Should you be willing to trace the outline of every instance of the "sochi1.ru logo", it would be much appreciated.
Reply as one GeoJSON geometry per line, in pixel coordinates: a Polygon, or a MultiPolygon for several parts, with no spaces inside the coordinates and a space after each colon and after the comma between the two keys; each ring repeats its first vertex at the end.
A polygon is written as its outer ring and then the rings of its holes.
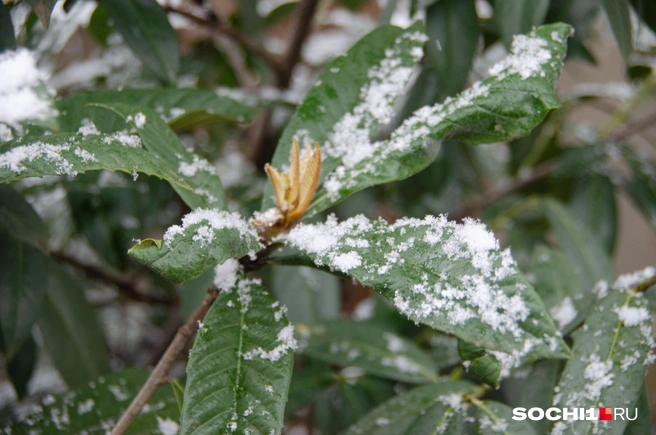
{"type": "Polygon", "coordinates": [[[536,421],[546,418],[551,421],[566,420],[636,420],[638,416],[638,409],[634,408],[634,412],[630,415],[631,408],[611,408],[607,407],[601,408],[558,408],[552,407],[545,410],[535,407],[528,410],[526,408],[518,407],[513,409],[513,420],[522,421],[528,419],[536,421]]]}

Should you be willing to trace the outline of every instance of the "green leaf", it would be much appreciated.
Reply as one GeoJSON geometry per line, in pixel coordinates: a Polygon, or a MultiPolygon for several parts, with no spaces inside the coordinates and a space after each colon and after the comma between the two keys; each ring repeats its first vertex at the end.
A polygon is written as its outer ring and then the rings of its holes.
{"type": "Polygon", "coordinates": [[[23,196],[10,187],[5,185],[0,185],[0,230],[18,239],[29,243],[35,246],[46,246],[48,238],[47,230],[41,219],[28,202],[23,197],[23,196]]]}
{"type": "Polygon", "coordinates": [[[62,131],[76,131],[83,125],[85,119],[92,121],[100,131],[110,133],[123,130],[127,127],[123,117],[89,105],[94,104],[108,105],[117,104],[126,104],[150,108],[154,111],[174,129],[186,129],[192,126],[223,121],[236,122],[250,122],[254,116],[254,109],[226,96],[219,95],[212,91],[187,88],[182,89],[149,88],[147,89],[132,89],[86,92],[58,100],[56,106],[60,113],[59,120],[62,131]]]}
{"type": "Polygon", "coordinates": [[[150,240],[140,241],[127,252],[132,256],[172,282],[187,282],[195,279],[213,267],[235,257],[241,257],[248,254],[253,255],[261,247],[257,233],[254,228],[237,213],[230,213],[219,210],[198,209],[184,216],[181,225],[170,226],[163,237],[164,243],[159,247],[150,240]]]}
{"type": "MultiPolygon", "coordinates": [[[[604,280],[596,287],[598,298],[584,325],[572,334],[574,359],[567,362],[556,391],[552,406],[565,407],[596,408],[603,406],[634,408],[638,401],[646,368],[653,360],[652,348],[655,344],[652,334],[652,320],[644,294],[633,290],[643,282],[656,276],[656,269],[652,267],[632,274],[620,276],[611,288],[604,280]]],[[[628,421],[619,419],[607,421],[571,420],[555,422],[554,433],[565,434],[577,434],[595,431],[597,426],[606,433],[622,433],[628,421]]]]}
{"type": "Polygon", "coordinates": [[[427,46],[427,55],[437,76],[439,93],[442,101],[445,97],[454,95],[461,91],[466,83],[477,47],[479,35],[479,27],[474,0],[441,0],[428,8],[426,12],[426,30],[430,40],[427,46]]]}
{"type": "Polygon", "coordinates": [[[0,145],[0,183],[10,183],[28,177],[41,177],[45,175],[74,175],[88,171],[102,169],[125,172],[129,174],[143,173],[159,177],[186,189],[190,189],[186,182],[163,162],[142,148],[138,137],[122,133],[116,133],[112,135],[99,134],[95,132],[71,133],[32,137],[25,137],[0,145]]]}
{"type": "Polygon", "coordinates": [[[7,50],[12,50],[16,48],[16,42],[13,25],[9,9],[4,3],[5,2],[0,2],[0,52],[7,50]]]}
{"type": "Polygon", "coordinates": [[[293,334],[293,327],[288,321],[282,308],[266,289],[259,285],[259,280],[240,279],[234,288],[222,292],[212,306],[201,325],[189,358],[180,435],[192,434],[244,433],[248,431],[265,434],[280,433],[283,425],[284,410],[293,366],[293,349],[297,346],[293,334]]]}
{"type": "Polygon", "coordinates": [[[335,382],[335,378],[331,371],[329,366],[323,363],[309,359],[304,359],[303,364],[299,367],[297,364],[294,368],[289,390],[288,401],[285,409],[285,413],[288,417],[306,405],[327,386],[335,382]]]}
{"type": "Polygon", "coordinates": [[[585,289],[593,288],[596,282],[602,279],[611,280],[613,276],[613,267],[598,238],[576,221],[566,209],[557,201],[550,199],[545,199],[542,204],[545,213],[549,222],[550,226],[556,237],[560,246],[569,259],[580,279],[581,286],[585,289]]]}
{"type": "Polygon", "coordinates": [[[566,336],[574,327],[580,324],[588,310],[591,300],[590,287],[586,288],[581,285],[579,275],[574,269],[569,258],[561,252],[540,245],[535,248],[530,269],[535,278],[534,287],[561,333],[566,336]]]}
{"type": "Polygon", "coordinates": [[[146,67],[162,80],[170,85],[175,84],[179,66],[178,38],[168,19],[167,14],[156,0],[111,0],[102,2],[105,8],[114,22],[114,27],[123,37],[125,42],[146,67]]]}
{"type": "Polygon", "coordinates": [[[1,341],[3,354],[9,361],[13,358],[27,339],[31,337],[32,327],[37,319],[47,285],[47,261],[44,255],[37,249],[4,233],[0,233],[0,263],[2,270],[0,274],[0,328],[2,335],[1,341]]]}
{"type": "Polygon", "coordinates": [[[528,282],[518,270],[509,249],[501,250],[493,234],[480,222],[467,220],[461,225],[442,217],[428,216],[422,220],[411,218],[398,219],[392,226],[381,220],[372,222],[362,215],[339,223],[333,217],[323,224],[301,224],[280,239],[310,256],[318,265],[326,265],[351,276],[363,284],[381,293],[409,318],[494,352],[496,357],[504,362],[504,371],[517,366],[523,359],[554,358],[568,358],[569,351],[556,330],[542,303],[528,282]]]}
{"type": "Polygon", "coordinates": [[[651,29],[652,31],[656,31],[656,4],[649,0],[631,0],[631,3],[639,16],[651,29]]]}
{"type": "MultiPolygon", "coordinates": [[[[273,166],[280,168],[289,163],[289,155],[293,137],[297,137],[301,146],[319,142],[323,151],[322,171],[324,175],[341,165],[345,152],[349,149],[354,150],[367,143],[360,144],[383,125],[391,121],[395,101],[404,94],[406,84],[410,81],[414,67],[423,55],[422,47],[426,39],[421,22],[405,30],[387,25],[379,27],[363,38],[351,48],[345,56],[338,57],[327,66],[315,85],[308,93],[282,134],[272,161],[273,166]],[[345,133],[344,137],[336,136],[341,130],[345,133]],[[355,128],[357,135],[350,136],[355,128]]],[[[273,207],[272,188],[268,183],[263,198],[263,210],[273,207]]]]}
{"type": "Polygon", "coordinates": [[[26,0],[27,2],[39,19],[45,30],[49,28],[51,14],[56,4],[56,0],[26,0]]]}
{"type": "MultiPolygon", "coordinates": [[[[308,211],[312,214],[325,209],[349,195],[366,187],[405,178],[418,172],[428,166],[436,156],[440,139],[449,138],[472,144],[504,141],[528,134],[550,110],[559,106],[552,90],[561,67],[566,48],[566,40],[572,28],[563,24],[554,24],[535,29],[530,35],[517,38],[512,54],[490,69],[492,76],[482,82],[478,82],[455,98],[434,106],[420,108],[391,134],[391,139],[370,143],[368,129],[363,128],[373,117],[372,112],[359,112],[369,106],[366,100],[336,123],[333,132],[323,133],[319,139],[327,137],[321,152],[328,156],[323,162],[323,183],[308,211]]],[[[309,137],[318,138],[305,122],[288,126],[301,138],[306,137],[302,132],[307,128],[309,137]]],[[[377,87],[382,83],[373,82],[363,89],[363,94],[377,87]]],[[[265,193],[265,206],[270,197],[265,193]]]]}
{"type": "Polygon", "coordinates": [[[216,168],[204,158],[186,149],[178,137],[158,115],[151,109],[123,104],[115,104],[111,105],[99,105],[115,112],[136,129],[142,140],[145,148],[159,160],[164,163],[190,186],[193,187],[193,192],[172,184],[172,186],[190,208],[194,209],[203,208],[226,208],[226,200],[224,190],[216,168]]]}
{"type": "Polygon", "coordinates": [[[80,387],[108,371],[108,356],[102,331],[94,311],[85,298],[84,290],[75,278],[62,268],[50,263],[48,281],[44,299],[37,322],[46,347],[56,368],[70,387],[75,388],[80,387]]]}
{"type": "Polygon", "coordinates": [[[506,47],[510,49],[514,35],[528,33],[533,27],[541,25],[543,22],[549,7],[550,0],[494,0],[494,19],[498,27],[503,42],[506,47]]]}
{"type": "Polygon", "coordinates": [[[610,23],[617,43],[624,59],[626,61],[633,50],[632,33],[629,4],[628,0],[602,0],[602,3],[610,23]]]}
{"type": "Polygon", "coordinates": [[[513,415],[512,408],[505,404],[488,400],[484,401],[472,400],[473,405],[469,409],[469,415],[476,420],[471,426],[471,430],[466,432],[477,435],[497,435],[502,432],[505,435],[537,435],[537,433],[528,421],[517,421],[512,419],[513,415]]]}
{"type": "Polygon", "coordinates": [[[610,256],[613,252],[617,236],[617,208],[616,204],[613,184],[607,177],[599,176],[595,176],[591,178],[579,180],[570,203],[571,212],[578,222],[583,222],[588,229],[600,239],[606,252],[610,256]]]}
{"type": "Polygon", "coordinates": [[[277,299],[288,308],[287,317],[294,323],[311,323],[333,318],[339,317],[341,297],[341,287],[339,278],[328,273],[307,267],[296,267],[292,270],[288,267],[273,267],[271,271],[272,275],[272,289],[277,299]]]}
{"type": "MultiPolygon", "coordinates": [[[[11,427],[11,434],[24,435],[35,433],[46,435],[54,435],[64,433],[75,434],[84,433],[98,435],[106,433],[120,417],[149,376],[149,371],[145,369],[130,368],[96,379],[60,396],[47,395],[35,412],[30,413],[21,421],[11,427]]],[[[163,385],[155,393],[127,431],[127,435],[143,435],[162,433],[160,429],[164,427],[178,428],[179,409],[171,386],[163,385]]]]}
{"type": "Polygon", "coordinates": [[[363,369],[366,373],[390,379],[411,383],[419,383],[437,380],[435,364],[429,356],[413,342],[404,337],[391,332],[384,332],[377,326],[337,319],[319,324],[305,325],[297,325],[297,334],[303,354],[328,363],[344,367],[349,366],[355,366],[363,369]]]}
{"type": "Polygon", "coordinates": [[[8,377],[13,385],[19,400],[24,399],[28,394],[28,383],[32,375],[36,365],[37,355],[37,346],[31,335],[24,342],[14,357],[6,361],[6,369],[8,377]]]}
{"type": "Polygon", "coordinates": [[[630,166],[631,170],[631,176],[621,181],[624,190],[630,197],[634,203],[642,212],[649,224],[656,230],[656,178],[654,175],[656,172],[656,164],[646,156],[641,156],[632,151],[629,147],[624,147],[624,155],[630,166]]]}
{"type": "MultiPolygon", "coordinates": [[[[344,432],[344,435],[373,434],[379,435],[422,434],[435,433],[436,428],[432,426],[432,432],[409,432],[411,427],[423,418],[422,413],[435,406],[440,408],[430,410],[431,414],[438,412],[441,416],[438,423],[449,423],[451,419],[457,415],[456,409],[465,406],[464,395],[477,393],[480,388],[469,382],[461,381],[428,384],[424,386],[414,388],[391,399],[376,408],[344,432]]],[[[461,433],[451,431],[450,434],[461,433]]]]}

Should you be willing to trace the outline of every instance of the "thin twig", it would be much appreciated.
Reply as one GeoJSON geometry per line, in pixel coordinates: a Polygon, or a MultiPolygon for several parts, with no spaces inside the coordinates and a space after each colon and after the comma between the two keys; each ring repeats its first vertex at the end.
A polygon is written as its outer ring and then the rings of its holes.
{"type": "Polygon", "coordinates": [[[218,296],[219,292],[216,287],[211,287],[206,296],[190,317],[185,324],[180,327],[175,337],[139,392],[111,431],[111,435],[122,435],[138,415],[160,385],[166,381],[168,373],[175,363],[198,328],[199,322],[203,320],[209,309],[218,296]]]}
{"type": "Polygon", "coordinates": [[[251,74],[246,65],[241,51],[234,41],[222,34],[215,34],[213,38],[216,44],[222,49],[226,56],[229,63],[232,67],[236,74],[237,79],[242,88],[244,88],[248,91],[254,91],[257,85],[257,81],[251,74]]]}
{"type": "Polygon", "coordinates": [[[121,293],[133,300],[150,304],[156,304],[175,305],[178,298],[165,295],[158,295],[145,293],[139,289],[132,280],[127,277],[106,271],[96,266],[85,263],[76,258],[64,253],[56,251],[51,251],[50,255],[59,262],[67,264],[82,271],[90,278],[112,285],[116,286],[121,293]]]}
{"type": "Polygon", "coordinates": [[[278,88],[285,89],[289,86],[293,70],[300,58],[302,48],[311,28],[314,12],[319,0],[303,0],[298,7],[298,12],[296,18],[291,40],[283,60],[281,73],[278,75],[276,84],[278,88]]]}
{"type": "Polygon", "coordinates": [[[606,142],[610,143],[614,143],[619,142],[643,130],[652,126],[656,123],[656,112],[655,112],[648,115],[643,118],[628,124],[624,128],[618,129],[609,135],[606,142]]]}
{"type": "Polygon", "coordinates": [[[642,282],[634,288],[635,291],[640,293],[646,291],[653,286],[656,285],[656,276],[652,276],[652,277],[642,282]]]}

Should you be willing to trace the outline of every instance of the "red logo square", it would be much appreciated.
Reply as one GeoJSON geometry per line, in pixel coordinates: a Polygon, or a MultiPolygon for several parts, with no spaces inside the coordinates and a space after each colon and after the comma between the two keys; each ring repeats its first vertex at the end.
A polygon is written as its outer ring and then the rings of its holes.
{"type": "Polygon", "coordinates": [[[599,420],[613,420],[613,413],[612,408],[599,408],[599,420]]]}

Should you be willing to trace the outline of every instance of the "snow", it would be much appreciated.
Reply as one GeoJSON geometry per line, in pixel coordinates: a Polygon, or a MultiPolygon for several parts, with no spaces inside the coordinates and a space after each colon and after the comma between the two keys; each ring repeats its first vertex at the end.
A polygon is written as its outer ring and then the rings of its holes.
{"type": "Polygon", "coordinates": [[[181,161],[179,164],[178,172],[187,177],[193,177],[200,171],[215,175],[217,174],[216,168],[209,162],[205,159],[197,155],[193,155],[193,162],[187,162],[181,161]]]}
{"type": "Polygon", "coordinates": [[[7,50],[0,54],[0,97],[0,121],[17,127],[20,121],[31,120],[45,120],[57,115],[51,104],[52,97],[42,81],[47,78],[45,74],[37,68],[35,55],[24,47],[17,50],[7,50]]]}
{"type": "Polygon", "coordinates": [[[284,356],[287,355],[290,350],[294,350],[298,347],[296,339],[294,337],[294,326],[290,324],[286,326],[278,333],[277,338],[278,345],[269,351],[265,351],[262,347],[258,347],[243,354],[243,358],[246,360],[252,360],[256,357],[269,360],[269,361],[273,362],[277,361],[284,356]]]}
{"type": "Polygon", "coordinates": [[[384,426],[389,425],[390,421],[389,419],[382,417],[375,419],[375,424],[378,426],[384,426]]]}
{"type": "Polygon", "coordinates": [[[592,355],[589,363],[584,370],[584,378],[589,381],[585,387],[585,392],[588,398],[592,400],[596,400],[600,397],[602,389],[611,386],[613,383],[614,374],[612,373],[613,364],[613,360],[601,361],[597,355],[592,355]]]}
{"type": "Polygon", "coordinates": [[[163,435],[177,435],[179,430],[179,424],[169,418],[163,419],[158,416],[156,416],[158,427],[158,431],[163,435]]]}
{"type": "Polygon", "coordinates": [[[615,311],[618,315],[619,319],[624,323],[625,327],[638,326],[643,323],[651,320],[651,316],[648,310],[644,307],[631,307],[624,305],[615,311]]]}
{"type": "Polygon", "coordinates": [[[411,374],[418,373],[420,369],[419,365],[404,355],[399,355],[393,358],[382,358],[381,363],[384,366],[392,367],[396,368],[399,372],[404,373],[409,373],[411,374]]]}
{"type": "Polygon", "coordinates": [[[649,266],[639,271],[627,274],[622,275],[618,277],[613,285],[614,288],[620,290],[627,290],[636,286],[647,280],[656,276],[656,267],[649,266]]]}
{"type": "Polygon", "coordinates": [[[93,154],[86,150],[81,149],[80,147],[76,147],[74,151],[74,154],[82,159],[84,163],[94,162],[98,162],[98,161],[94,154],[93,154]]]}
{"type": "Polygon", "coordinates": [[[12,172],[20,174],[27,169],[23,163],[42,159],[55,166],[57,174],[62,175],[67,174],[74,175],[76,174],[71,163],[66,160],[61,154],[62,151],[68,151],[71,145],[54,145],[41,142],[36,142],[31,144],[18,146],[11,149],[0,156],[0,167],[9,168],[12,172]]]}
{"type": "Polygon", "coordinates": [[[360,302],[356,307],[352,315],[352,319],[359,322],[369,320],[374,316],[375,312],[376,301],[371,297],[360,302]]]}
{"type": "Polygon", "coordinates": [[[559,329],[561,329],[567,325],[575,319],[578,313],[573,303],[572,299],[568,296],[557,306],[552,307],[549,311],[553,319],[557,324],[559,329]]]}
{"type": "Polygon", "coordinates": [[[145,126],[146,120],[146,116],[142,113],[140,112],[134,115],[135,116],[131,115],[127,116],[126,121],[127,122],[133,122],[137,128],[141,129],[145,126]]]}
{"type": "Polygon", "coordinates": [[[457,410],[460,409],[463,401],[463,397],[461,395],[454,393],[444,396],[438,396],[437,401],[447,406],[457,410]]]}
{"type": "Polygon", "coordinates": [[[90,398],[86,400],[85,401],[78,404],[77,411],[78,415],[82,415],[91,412],[96,402],[92,399],[90,398]]]}
{"type": "Polygon", "coordinates": [[[82,136],[95,135],[99,135],[100,133],[95,125],[92,121],[87,118],[84,118],[81,122],[81,126],[78,130],[78,133],[82,134],[82,136]]]}
{"type": "Polygon", "coordinates": [[[402,338],[391,333],[385,332],[382,337],[387,341],[387,349],[392,352],[396,353],[401,352],[405,350],[405,346],[404,342],[402,338]]]}
{"type": "Polygon", "coordinates": [[[517,74],[524,80],[537,75],[545,77],[543,65],[551,60],[551,52],[545,48],[547,45],[547,41],[541,38],[524,35],[514,35],[511,47],[511,54],[503,60],[491,67],[489,71],[490,75],[499,75],[503,73],[510,75],[517,74]]]}
{"type": "Polygon", "coordinates": [[[237,280],[240,267],[240,262],[236,259],[232,258],[227,260],[223,263],[215,267],[215,276],[213,282],[216,287],[221,290],[228,290],[233,288],[237,280]]]}

